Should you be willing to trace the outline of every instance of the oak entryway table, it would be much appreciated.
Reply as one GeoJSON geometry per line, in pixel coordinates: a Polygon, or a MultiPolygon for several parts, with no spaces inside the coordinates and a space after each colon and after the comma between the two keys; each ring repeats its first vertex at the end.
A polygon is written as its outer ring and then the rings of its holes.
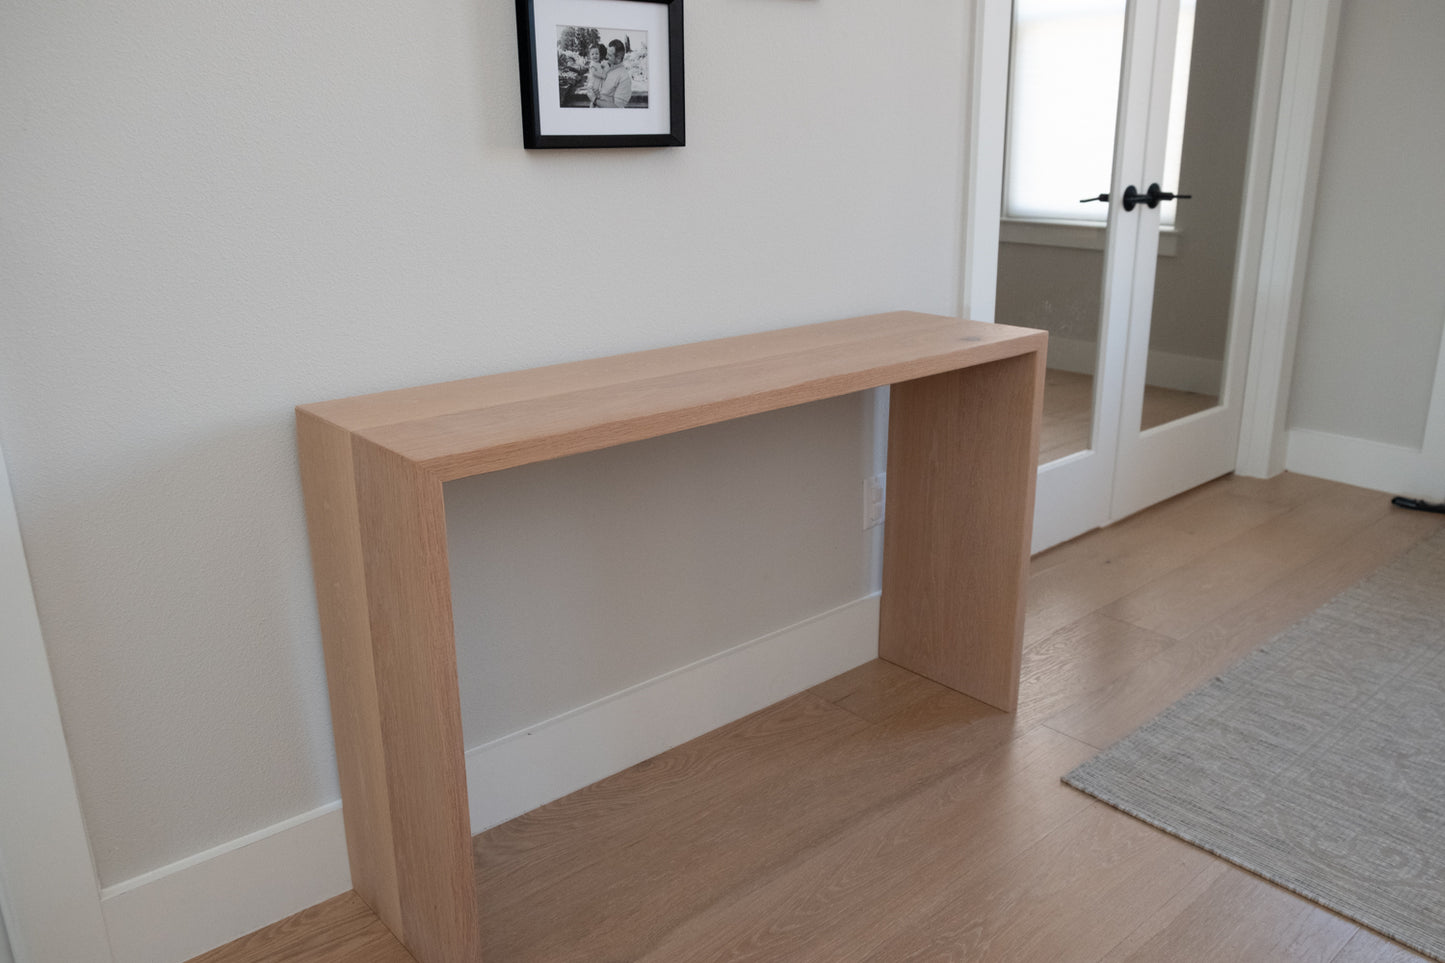
{"type": "Polygon", "coordinates": [[[444,482],[891,384],[879,656],[1007,711],[1016,706],[1026,569],[1029,556],[1046,334],[1028,329],[900,311],[301,406],[297,410],[298,442],[353,885],[420,963],[475,963],[482,958],[473,870],[443,502],[444,482]]]}

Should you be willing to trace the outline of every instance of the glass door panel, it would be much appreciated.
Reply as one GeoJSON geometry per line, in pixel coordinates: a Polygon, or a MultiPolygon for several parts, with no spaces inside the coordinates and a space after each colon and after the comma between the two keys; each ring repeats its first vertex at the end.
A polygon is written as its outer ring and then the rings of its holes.
{"type": "Polygon", "coordinates": [[[1126,0],[1014,0],[1002,219],[995,315],[998,321],[1049,330],[1050,340],[1039,461],[1040,465],[1095,447],[1095,419],[1106,249],[1115,206],[1107,202],[1112,176],[1126,14],[1126,0]]]}
{"type": "Polygon", "coordinates": [[[1159,203],[1159,245],[1139,429],[1145,431],[1220,405],[1227,352],[1239,238],[1244,200],[1263,8],[1262,0],[1216,0],[1196,6],[1195,0],[1180,0],[1162,192],[1187,195],[1187,199],[1159,203]]]}

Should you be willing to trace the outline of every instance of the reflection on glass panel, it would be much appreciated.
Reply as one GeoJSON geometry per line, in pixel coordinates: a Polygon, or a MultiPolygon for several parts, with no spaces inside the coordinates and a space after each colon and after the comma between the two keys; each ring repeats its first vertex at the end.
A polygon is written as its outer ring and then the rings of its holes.
{"type": "Polygon", "coordinates": [[[1079,198],[1107,191],[1111,174],[1126,0],[1015,0],[1007,127],[1007,170],[1005,176],[1005,217],[1105,221],[1107,204],[1081,205],[1079,198]]]}
{"type": "Polygon", "coordinates": [[[1172,216],[1175,247],[1158,258],[1141,431],[1217,406],[1223,379],[1257,65],[1264,0],[1218,0],[1195,8],[1194,0],[1182,0],[1169,129],[1180,145],[1178,159],[1166,161],[1164,190],[1192,195],[1188,200],[1163,203],[1160,214],[1172,216]]]}
{"type": "Polygon", "coordinates": [[[1097,365],[1103,280],[1103,257],[1109,204],[1080,201],[1109,191],[1125,19],[1125,0],[1015,0],[1007,127],[1004,222],[1001,226],[996,317],[1001,322],[1046,329],[1051,333],[1039,460],[1041,464],[1092,447],[1094,399],[1093,375],[1097,365]]]}
{"type": "MultiPolygon", "coordinates": [[[[1167,126],[1165,156],[1163,171],[1164,184],[1171,185],[1179,183],[1184,132],[1186,123],[1196,0],[1180,0],[1179,19],[1175,44],[1176,48],[1171,83],[1170,113],[1167,126]]],[[[1165,201],[1160,206],[1161,225],[1174,226],[1177,213],[1178,201],[1165,201]]]]}

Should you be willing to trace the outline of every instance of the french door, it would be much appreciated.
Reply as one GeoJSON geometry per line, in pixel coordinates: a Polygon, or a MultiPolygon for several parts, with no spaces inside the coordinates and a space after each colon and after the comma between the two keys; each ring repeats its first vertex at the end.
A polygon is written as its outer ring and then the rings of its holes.
{"type": "Polygon", "coordinates": [[[1257,234],[1269,158],[1250,148],[1262,111],[1256,92],[1266,0],[1013,0],[1003,207],[997,268],[996,320],[1051,331],[1034,543],[1035,551],[1110,522],[1232,470],[1236,461],[1248,348],[1250,239],[1257,234]]]}

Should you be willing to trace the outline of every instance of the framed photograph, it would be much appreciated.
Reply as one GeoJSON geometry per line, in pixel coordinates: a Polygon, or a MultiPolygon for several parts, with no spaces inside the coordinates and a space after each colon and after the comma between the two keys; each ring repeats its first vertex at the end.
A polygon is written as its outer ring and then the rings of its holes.
{"type": "Polygon", "coordinates": [[[684,141],[683,0],[516,0],[517,11],[524,147],[529,148],[561,148],[683,146],[684,141]]]}

